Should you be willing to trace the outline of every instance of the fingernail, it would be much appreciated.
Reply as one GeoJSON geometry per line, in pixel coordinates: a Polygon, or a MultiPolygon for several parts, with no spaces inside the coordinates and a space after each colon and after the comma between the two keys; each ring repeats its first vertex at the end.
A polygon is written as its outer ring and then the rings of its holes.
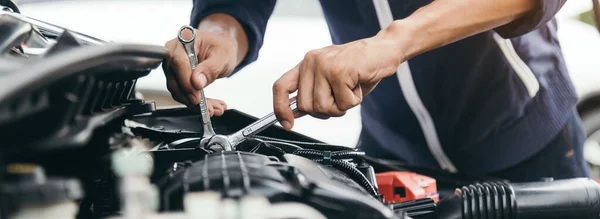
{"type": "Polygon", "coordinates": [[[283,128],[288,130],[291,129],[291,123],[287,121],[282,121],[281,124],[283,127],[283,128]]]}
{"type": "Polygon", "coordinates": [[[197,104],[198,102],[196,96],[194,94],[190,94],[188,95],[189,101],[193,104],[197,104]]]}
{"type": "Polygon", "coordinates": [[[202,73],[200,73],[198,77],[198,79],[202,88],[204,88],[205,87],[207,83],[207,79],[205,75],[202,73]]]}

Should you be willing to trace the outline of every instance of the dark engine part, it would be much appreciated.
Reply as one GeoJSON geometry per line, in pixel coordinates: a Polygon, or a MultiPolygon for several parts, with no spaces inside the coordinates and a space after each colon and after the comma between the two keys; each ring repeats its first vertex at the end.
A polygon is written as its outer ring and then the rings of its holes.
{"type": "Polygon", "coordinates": [[[164,185],[160,185],[162,193],[162,207],[167,211],[182,210],[184,193],[202,191],[219,191],[223,197],[238,198],[247,195],[256,195],[265,196],[272,202],[295,201],[307,204],[320,211],[329,218],[394,218],[393,211],[368,193],[359,184],[334,168],[324,166],[302,157],[290,154],[284,155],[285,161],[278,161],[263,155],[244,152],[225,152],[221,153],[207,154],[204,159],[178,171],[169,178],[164,185]]]}
{"type": "Polygon", "coordinates": [[[20,11],[17,5],[11,0],[0,0],[0,10],[10,11],[13,12],[20,13],[20,11]]]}
{"type": "Polygon", "coordinates": [[[1,208],[7,210],[2,212],[4,217],[15,218],[28,218],[28,216],[35,215],[52,214],[43,216],[43,218],[51,218],[56,215],[51,212],[62,211],[59,215],[67,217],[70,214],[73,219],[77,209],[75,201],[83,197],[83,190],[79,181],[75,179],[65,178],[47,177],[42,167],[32,164],[12,164],[7,167],[4,176],[4,181],[0,186],[0,199],[2,204],[1,208]]]}
{"type": "Polygon", "coordinates": [[[517,183],[491,182],[470,185],[456,190],[454,195],[438,202],[438,218],[449,219],[468,219],[487,218],[510,219],[572,218],[583,219],[597,219],[600,214],[600,186],[595,181],[584,178],[560,180],[549,182],[517,183]]]}

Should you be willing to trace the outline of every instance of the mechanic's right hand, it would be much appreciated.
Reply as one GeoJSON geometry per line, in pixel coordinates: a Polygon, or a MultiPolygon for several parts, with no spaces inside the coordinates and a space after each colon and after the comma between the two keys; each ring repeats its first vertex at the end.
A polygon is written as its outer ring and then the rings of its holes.
{"type": "MultiPolygon", "coordinates": [[[[236,41],[231,38],[217,33],[197,31],[195,42],[195,48],[199,63],[196,69],[192,72],[188,57],[182,45],[177,38],[168,41],[165,45],[169,52],[168,58],[163,63],[163,68],[167,81],[167,87],[174,99],[175,100],[190,107],[195,107],[199,103],[200,93],[200,89],[204,88],[219,78],[228,76],[234,69],[237,64],[237,48],[236,41]]],[[[207,98],[208,105],[211,115],[221,116],[226,109],[226,105],[223,101],[207,98]]]]}

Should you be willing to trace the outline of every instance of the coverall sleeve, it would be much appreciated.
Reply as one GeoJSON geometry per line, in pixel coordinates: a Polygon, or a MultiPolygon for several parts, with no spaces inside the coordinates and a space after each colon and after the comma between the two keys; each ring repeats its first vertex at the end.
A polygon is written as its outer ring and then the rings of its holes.
{"type": "Polygon", "coordinates": [[[550,21],[561,8],[567,0],[540,0],[541,6],[536,10],[520,19],[514,21],[505,25],[495,28],[495,30],[498,34],[504,38],[508,38],[517,37],[523,35],[540,27],[550,21]]]}
{"type": "Polygon", "coordinates": [[[192,9],[190,25],[194,27],[198,27],[200,21],[209,15],[217,13],[222,13],[227,14],[235,18],[242,26],[248,38],[248,52],[240,64],[236,67],[231,75],[237,72],[244,67],[253,62],[258,58],[259,51],[262,46],[267,23],[273,11],[276,1],[277,0],[193,0],[193,9],[192,9]]]}

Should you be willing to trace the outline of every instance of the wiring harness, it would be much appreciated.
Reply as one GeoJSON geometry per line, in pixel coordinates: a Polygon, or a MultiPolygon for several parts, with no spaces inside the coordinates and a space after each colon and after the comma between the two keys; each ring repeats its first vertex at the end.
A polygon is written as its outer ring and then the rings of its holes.
{"type": "Polygon", "coordinates": [[[293,141],[261,136],[256,137],[248,140],[258,142],[255,146],[247,151],[257,153],[262,149],[265,154],[277,156],[280,159],[284,159],[282,155],[289,153],[307,158],[313,161],[336,169],[342,172],[355,181],[370,194],[375,197],[379,196],[377,190],[371,181],[353,164],[346,160],[351,160],[357,163],[363,163],[364,161],[365,153],[341,146],[319,143],[293,141]],[[315,148],[322,148],[322,150],[318,150],[315,148]]]}

